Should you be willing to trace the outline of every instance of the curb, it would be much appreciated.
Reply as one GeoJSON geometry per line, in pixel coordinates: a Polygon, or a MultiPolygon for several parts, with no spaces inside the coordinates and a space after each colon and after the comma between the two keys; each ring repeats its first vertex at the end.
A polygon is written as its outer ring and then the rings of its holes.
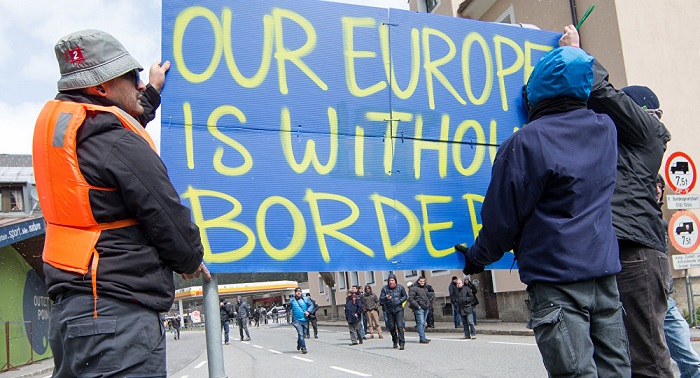
{"type": "MultiPolygon", "coordinates": [[[[29,378],[53,373],[54,367],[50,366],[37,371],[30,372],[18,375],[12,375],[13,378],[29,378]]],[[[0,371],[0,376],[4,374],[13,372],[13,370],[9,370],[1,372],[0,371]]],[[[22,365],[24,366],[19,366],[20,371],[22,367],[25,367],[29,365],[22,365]]]]}
{"type": "MultiPolygon", "coordinates": [[[[477,333],[484,335],[499,335],[522,336],[534,336],[534,331],[528,329],[522,330],[505,330],[484,328],[477,328],[477,333]]],[[[427,328],[425,333],[449,333],[462,334],[464,331],[460,328],[427,328]]],[[[336,324],[332,322],[319,323],[319,326],[334,327],[346,327],[346,324],[339,322],[336,324]]],[[[404,330],[411,332],[417,332],[416,326],[406,326],[404,330]]],[[[700,341],[699,337],[697,341],[700,341]]]]}

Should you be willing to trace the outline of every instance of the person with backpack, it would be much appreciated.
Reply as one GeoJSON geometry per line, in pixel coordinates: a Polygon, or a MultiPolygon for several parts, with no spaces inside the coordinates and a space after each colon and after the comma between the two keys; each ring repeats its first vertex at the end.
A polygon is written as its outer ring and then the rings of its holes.
{"type": "Polygon", "coordinates": [[[230,320],[235,317],[231,309],[229,303],[225,299],[221,298],[220,301],[220,315],[221,325],[223,329],[224,333],[224,339],[225,345],[229,345],[229,336],[230,320]]]}
{"type": "Polygon", "coordinates": [[[292,323],[297,332],[297,350],[301,350],[302,354],[306,354],[307,350],[305,341],[305,337],[309,324],[308,318],[310,313],[314,311],[314,306],[310,299],[302,295],[302,288],[296,287],[294,294],[294,298],[290,301],[292,316],[292,323]]]}

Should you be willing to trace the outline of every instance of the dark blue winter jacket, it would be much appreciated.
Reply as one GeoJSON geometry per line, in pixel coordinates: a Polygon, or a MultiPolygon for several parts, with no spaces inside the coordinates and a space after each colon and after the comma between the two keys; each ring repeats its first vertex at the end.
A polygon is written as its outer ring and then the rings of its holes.
{"type": "Polygon", "coordinates": [[[537,282],[560,283],[580,282],[617,273],[621,270],[617,242],[612,223],[611,198],[615,187],[617,152],[616,128],[609,116],[597,114],[585,107],[592,79],[592,58],[574,62],[588,64],[591,75],[566,74],[566,63],[563,69],[557,60],[581,59],[577,52],[566,49],[558,49],[566,54],[557,56],[554,50],[548,67],[535,68],[528,84],[528,97],[549,106],[549,110],[509,137],[498,150],[492,169],[492,177],[482,208],[482,228],[469,253],[469,260],[479,265],[486,265],[501,258],[505,251],[515,250],[521,281],[528,285],[537,282]],[[576,85],[587,86],[588,90],[568,90],[563,98],[555,95],[537,96],[538,91],[551,91],[552,85],[576,85]],[[581,81],[576,82],[576,77],[586,77],[581,81]]]}

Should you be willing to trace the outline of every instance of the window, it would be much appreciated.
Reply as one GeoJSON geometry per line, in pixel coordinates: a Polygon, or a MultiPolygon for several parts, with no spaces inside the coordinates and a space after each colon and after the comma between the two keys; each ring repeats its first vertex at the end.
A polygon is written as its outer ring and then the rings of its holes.
{"type": "Polygon", "coordinates": [[[387,271],[383,272],[383,282],[386,283],[388,282],[388,276],[391,274],[395,274],[395,272],[393,271],[387,271]]]}
{"type": "Polygon", "coordinates": [[[498,17],[495,21],[496,22],[500,23],[515,24],[514,10],[512,4],[505,12],[498,17]]]}
{"type": "Polygon", "coordinates": [[[419,276],[418,275],[418,271],[416,270],[406,270],[404,274],[406,278],[413,277],[419,276]]]}
{"type": "Polygon", "coordinates": [[[370,272],[365,272],[365,274],[366,284],[371,285],[375,284],[375,275],[374,271],[368,271],[370,272]]]}
{"type": "Polygon", "coordinates": [[[355,271],[350,273],[350,282],[352,286],[356,286],[359,285],[359,272],[355,271]]]}
{"type": "Polygon", "coordinates": [[[439,0],[425,0],[426,6],[426,12],[430,13],[437,7],[438,3],[439,0]]]}
{"type": "Polygon", "coordinates": [[[6,213],[9,212],[25,212],[24,203],[23,188],[20,186],[4,186],[0,188],[0,201],[2,208],[2,212],[6,213]]]}
{"type": "Polygon", "coordinates": [[[448,270],[431,270],[431,275],[432,277],[445,275],[449,274],[450,271],[448,270]]]}
{"type": "Polygon", "coordinates": [[[339,278],[338,280],[339,290],[343,290],[347,289],[347,276],[346,272],[339,272],[339,278]]]}
{"type": "Polygon", "coordinates": [[[325,293],[325,283],[322,277],[320,276],[318,277],[319,293],[321,294],[325,293]]]}

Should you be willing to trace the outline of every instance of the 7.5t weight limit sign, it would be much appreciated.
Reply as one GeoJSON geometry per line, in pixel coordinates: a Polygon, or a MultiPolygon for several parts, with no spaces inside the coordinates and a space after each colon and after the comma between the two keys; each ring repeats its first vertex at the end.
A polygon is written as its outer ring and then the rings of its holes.
{"type": "Polygon", "coordinates": [[[694,252],[697,248],[700,240],[698,226],[700,222],[693,212],[681,210],[675,213],[670,220],[668,230],[669,239],[675,248],[682,253],[689,253],[694,252]]]}
{"type": "Polygon", "coordinates": [[[686,154],[680,151],[672,153],[667,160],[665,168],[665,173],[667,184],[673,191],[679,194],[687,194],[692,190],[696,182],[697,177],[697,173],[695,165],[691,158],[686,154]]]}

